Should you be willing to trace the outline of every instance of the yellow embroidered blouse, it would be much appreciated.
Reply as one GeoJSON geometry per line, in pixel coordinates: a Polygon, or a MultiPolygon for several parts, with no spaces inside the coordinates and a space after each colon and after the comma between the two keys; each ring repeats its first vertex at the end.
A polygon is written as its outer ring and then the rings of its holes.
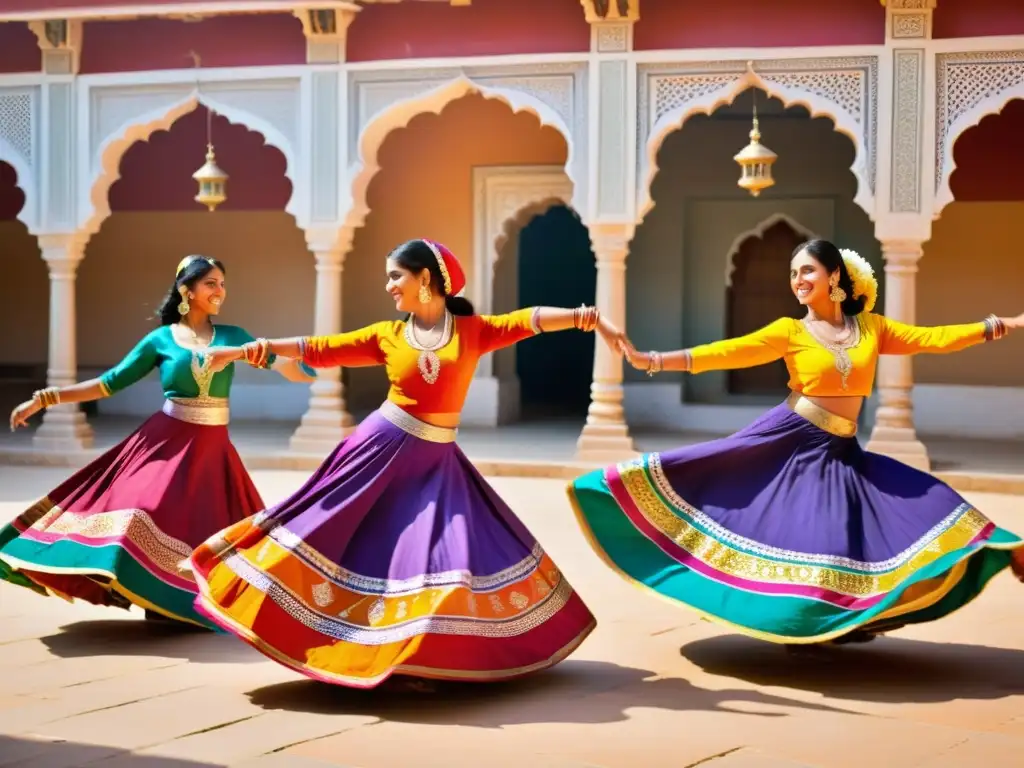
{"type": "Polygon", "coordinates": [[[852,337],[847,343],[845,352],[851,365],[845,383],[836,363],[836,355],[814,337],[801,320],[782,318],[748,335],[698,346],[689,350],[692,373],[753,367],[784,359],[790,376],[788,386],[792,391],[809,396],[870,396],[879,355],[904,355],[920,353],[951,353],[985,341],[984,322],[934,327],[911,326],[872,313],[857,315],[852,337]]]}
{"type": "Polygon", "coordinates": [[[455,316],[450,341],[434,353],[439,363],[436,379],[430,384],[421,370],[422,352],[409,344],[405,320],[380,322],[351,332],[333,335],[309,337],[304,340],[302,360],[312,367],[362,367],[384,365],[391,385],[387,399],[409,413],[426,421],[434,414],[460,413],[480,356],[514,344],[541,332],[535,321],[535,308],[527,308],[501,315],[455,316]]]}

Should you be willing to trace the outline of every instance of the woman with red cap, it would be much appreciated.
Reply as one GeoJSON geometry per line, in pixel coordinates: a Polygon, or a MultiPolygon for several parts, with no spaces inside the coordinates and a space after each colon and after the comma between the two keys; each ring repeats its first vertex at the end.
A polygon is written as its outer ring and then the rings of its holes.
{"type": "Polygon", "coordinates": [[[597,330],[614,350],[625,337],[594,309],[529,308],[498,316],[476,315],[470,302],[459,296],[466,281],[459,261],[441,244],[423,239],[406,242],[387,256],[387,289],[405,319],[380,322],[355,331],[329,336],[255,341],[236,348],[215,350],[214,368],[242,359],[257,367],[269,355],[293,356],[313,367],[384,365],[391,385],[386,402],[335,449],[303,487],[286,500],[219,533],[197,548],[190,561],[199,590],[196,610],[278,662],[314,679],[356,688],[374,688],[392,675],[471,681],[492,681],[516,677],[552,666],[568,656],[595,627],[595,619],[551,558],[454,443],[460,415],[479,357],[547,330],[597,330]]]}

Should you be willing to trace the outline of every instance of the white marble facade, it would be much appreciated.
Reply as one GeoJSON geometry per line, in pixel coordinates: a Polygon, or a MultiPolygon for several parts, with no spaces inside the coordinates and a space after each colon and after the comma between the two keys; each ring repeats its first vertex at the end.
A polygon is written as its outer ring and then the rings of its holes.
{"type": "MultiPolygon", "coordinates": [[[[366,188],[378,169],[377,153],[387,135],[422,112],[436,112],[466,93],[477,92],[531,113],[563,134],[569,150],[565,169],[521,168],[477,176],[474,244],[477,264],[493,264],[508,222],[530,207],[561,201],[571,206],[589,229],[596,259],[598,304],[614,321],[624,322],[628,246],[637,225],[653,205],[650,192],[662,140],[695,113],[710,113],[750,86],[830,119],[855,147],[856,203],[871,217],[886,260],[886,315],[913,323],[915,271],[933,220],[951,199],[952,146],[960,133],[1013,98],[1024,98],[1024,37],[932,41],[928,14],[927,3],[890,3],[887,39],[883,45],[717,51],[713,62],[701,50],[633,52],[631,19],[594,20],[590,54],[413,61],[346,64],[343,39],[309,37],[309,65],[74,75],[74,23],[64,48],[47,52],[44,74],[0,75],[0,159],[14,166],[27,201],[19,217],[40,242],[51,276],[49,380],[60,385],[75,380],[74,276],[86,242],[110,213],[106,197],[126,148],[201,104],[258,132],[283,153],[294,192],[288,205],[315,256],[317,286],[313,328],[318,334],[340,331],[343,264],[354,233],[367,216],[366,188]]],[[[605,460],[628,458],[633,449],[625,417],[622,364],[597,344],[590,411],[578,444],[580,457],[605,460]]],[[[885,358],[879,372],[879,404],[871,447],[922,467],[928,456],[915,434],[910,397],[913,381],[909,359],[885,358]]],[[[292,440],[295,451],[325,453],[352,424],[336,374],[314,384],[309,408],[292,440]]],[[[78,412],[59,407],[48,412],[35,439],[41,450],[68,451],[90,444],[90,429],[78,412]]],[[[484,364],[466,412],[470,421],[495,424],[504,398],[489,364],[484,364]]],[[[486,312],[491,302],[490,270],[479,270],[469,296],[486,312]]]]}

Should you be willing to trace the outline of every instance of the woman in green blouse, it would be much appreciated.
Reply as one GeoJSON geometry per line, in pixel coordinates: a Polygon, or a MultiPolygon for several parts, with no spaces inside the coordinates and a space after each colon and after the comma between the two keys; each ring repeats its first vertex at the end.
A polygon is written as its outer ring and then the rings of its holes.
{"type": "MultiPolygon", "coordinates": [[[[228,400],[234,372],[232,366],[214,374],[206,351],[215,347],[233,347],[254,340],[245,329],[212,323],[226,297],[224,264],[215,259],[189,255],[178,265],[176,278],[159,311],[160,326],[145,336],[119,364],[96,379],[66,387],[43,389],[13,410],[10,420],[12,430],[24,426],[37,411],[62,403],[80,403],[107,397],[136,383],[157,368],[166,401],[161,409],[123,441],[71,477],[0,531],[0,579],[42,592],[104,605],[141,606],[149,617],[160,616],[210,627],[208,621],[193,610],[196,585],[177,568],[196,546],[220,530],[263,509],[263,503],[228,436],[228,400]]],[[[265,364],[291,381],[311,381],[313,373],[293,360],[269,358],[265,364]]]]}

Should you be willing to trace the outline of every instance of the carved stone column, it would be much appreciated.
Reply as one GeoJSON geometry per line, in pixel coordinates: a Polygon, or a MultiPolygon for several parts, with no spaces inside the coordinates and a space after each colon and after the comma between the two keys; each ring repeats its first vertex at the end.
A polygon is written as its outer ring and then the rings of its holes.
{"type": "MultiPolygon", "coordinates": [[[[340,368],[318,369],[318,380],[311,385],[309,406],[290,441],[291,451],[326,456],[354,428],[354,421],[347,411],[340,368]]],[[[316,261],[316,294],[313,335],[325,335],[339,333],[342,329],[342,273],[344,258],[352,246],[353,229],[345,228],[339,231],[325,232],[307,231],[307,241],[316,261]]]]}
{"type": "MultiPolygon", "coordinates": [[[[926,447],[918,440],[913,421],[912,391],[913,387],[913,360],[911,356],[883,356],[879,359],[876,385],[879,398],[874,427],[866,449],[888,456],[925,471],[930,471],[930,463],[926,447]]],[[[882,243],[885,262],[885,317],[913,325],[916,317],[916,278],[922,251],[922,241],[886,241],[882,243]]]]}
{"type": "MultiPolygon", "coordinates": [[[[75,285],[77,268],[84,255],[85,239],[78,235],[46,235],[38,237],[42,257],[48,265],[50,281],[49,329],[47,385],[61,387],[77,383],[75,285]]],[[[49,452],[72,452],[90,448],[93,443],[93,432],[78,404],[65,404],[48,409],[43,416],[43,422],[34,434],[33,442],[36,447],[49,452]]]]}
{"type": "MultiPolygon", "coordinates": [[[[595,334],[594,374],[591,389],[591,400],[585,424],[577,444],[577,459],[612,462],[628,458],[635,453],[626,422],[623,404],[623,359],[617,355],[595,334]]],[[[620,226],[591,226],[592,246],[596,257],[597,273],[596,304],[602,314],[620,328],[625,326],[626,260],[633,229],[620,226]]]]}

